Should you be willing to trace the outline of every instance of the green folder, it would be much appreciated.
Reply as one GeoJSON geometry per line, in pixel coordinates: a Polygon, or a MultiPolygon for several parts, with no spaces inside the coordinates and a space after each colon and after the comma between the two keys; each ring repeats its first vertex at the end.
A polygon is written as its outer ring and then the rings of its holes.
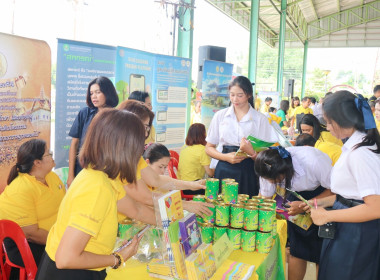
{"type": "MultiPolygon", "coordinates": [[[[253,148],[256,152],[258,152],[262,151],[271,146],[276,143],[274,142],[267,142],[254,137],[250,135],[247,138],[248,142],[249,140],[253,148]]],[[[239,149],[235,154],[237,156],[247,156],[247,154],[239,149]]]]}

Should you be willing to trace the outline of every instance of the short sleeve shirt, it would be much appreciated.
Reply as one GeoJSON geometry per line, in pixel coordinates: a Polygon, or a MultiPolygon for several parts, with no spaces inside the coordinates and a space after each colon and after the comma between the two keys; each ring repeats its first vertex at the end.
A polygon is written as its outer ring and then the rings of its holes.
{"type": "Polygon", "coordinates": [[[81,147],[85,138],[88,128],[92,120],[96,113],[97,113],[98,109],[96,108],[85,107],[80,110],[75,120],[74,121],[69,133],[69,136],[80,139],[80,146],[78,147],[81,147]]]}
{"type": "Polygon", "coordinates": [[[280,127],[283,127],[284,125],[284,123],[282,122],[286,121],[286,115],[284,111],[282,110],[278,110],[276,113],[277,116],[281,117],[281,122],[279,123],[280,127]]]}
{"type": "MultiPolygon", "coordinates": [[[[313,147],[307,146],[299,146],[295,147],[290,147],[285,149],[291,154],[293,166],[295,171],[291,184],[292,190],[299,192],[304,191],[312,191],[321,186],[328,189],[331,187],[330,178],[332,167],[331,159],[324,153],[313,147]]],[[[261,177],[260,178],[260,192],[263,196],[272,197],[276,190],[276,185],[261,177]]],[[[284,187],[284,182],[282,182],[281,187],[284,187]]]]}
{"type": "Polygon", "coordinates": [[[363,200],[364,197],[371,195],[380,195],[380,155],[372,152],[371,149],[377,149],[376,145],[360,147],[354,150],[355,145],[359,144],[365,136],[363,132],[356,131],[345,143],[342,148],[342,153],[335,165],[331,177],[331,191],[349,199],[363,200]]]}
{"type": "Polygon", "coordinates": [[[45,179],[48,185],[46,185],[39,181],[33,176],[26,173],[19,173],[17,177],[8,185],[0,196],[0,219],[6,219],[14,221],[21,227],[37,224],[39,228],[49,231],[55,222],[56,220],[59,206],[65,194],[65,189],[64,185],[57,175],[53,172],[51,172],[46,175],[45,179]]]}
{"type": "Polygon", "coordinates": [[[299,106],[294,109],[293,115],[295,119],[295,126],[297,129],[297,115],[302,114],[313,114],[313,113],[312,109],[308,107],[309,108],[305,108],[301,106],[299,106]]]}
{"type": "Polygon", "coordinates": [[[205,145],[198,145],[186,146],[181,150],[179,159],[178,170],[178,176],[180,180],[188,181],[192,181],[204,178],[205,172],[204,166],[208,166],[211,161],[210,157],[206,154],[205,145]]]}
{"type": "MultiPolygon", "coordinates": [[[[57,221],[50,230],[47,241],[46,252],[52,260],[55,260],[55,255],[65,230],[69,226],[81,231],[91,236],[84,250],[91,253],[109,255],[113,250],[117,234],[117,204],[118,190],[115,189],[107,175],[103,172],[88,168],[82,170],[74,180],[60,206],[58,214],[57,221]]],[[[96,270],[101,270],[105,268],[93,269],[96,270]]]]}

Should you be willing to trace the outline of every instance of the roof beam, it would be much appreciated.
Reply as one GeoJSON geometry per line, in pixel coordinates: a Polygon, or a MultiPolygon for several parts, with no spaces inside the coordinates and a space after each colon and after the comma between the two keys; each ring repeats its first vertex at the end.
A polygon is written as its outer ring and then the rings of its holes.
{"type": "Polygon", "coordinates": [[[340,0],[337,0],[337,11],[340,12],[341,11],[340,6],[340,0]]]}
{"type": "Polygon", "coordinates": [[[367,23],[371,21],[378,20],[380,19],[380,0],[372,2],[348,9],[319,19],[311,22],[308,25],[308,41],[322,37],[331,33],[335,32],[355,26],[367,23]]]}
{"type": "Polygon", "coordinates": [[[313,0],[309,0],[310,3],[314,14],[316,19],[318,19],[319,18],[314,5],[313,0]]]}

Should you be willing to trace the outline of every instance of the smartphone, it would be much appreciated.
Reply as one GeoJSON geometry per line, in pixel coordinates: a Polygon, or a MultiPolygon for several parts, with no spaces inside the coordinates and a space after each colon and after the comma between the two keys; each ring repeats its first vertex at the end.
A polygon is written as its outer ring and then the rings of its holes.
{"type": "Polygon", "coordinates": [[[145,91],[145,77],[144,75],[136,74],[130,74],[129,83],[129,93],[131,93],[135,91],[145,91]]]}
{"type": "MultiPolygon", "coordinates": [[[[130,239],[127,242],[116,249],[115,252],[119,252],[120,251],[131,244],[132,240],[134,237],[130,239]]],[[[140,238],[145,232],[147,230],[152,226],[150,225],[148,225],[142,229],[137,233],[137,237],[140,238]]]]}

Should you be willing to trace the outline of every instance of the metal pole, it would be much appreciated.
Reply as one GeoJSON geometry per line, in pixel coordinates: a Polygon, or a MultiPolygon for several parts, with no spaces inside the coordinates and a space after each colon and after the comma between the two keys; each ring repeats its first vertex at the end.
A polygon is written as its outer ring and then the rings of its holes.
{"type": "Polygon", "coordinates": [[[306,81],[307,67],[307,63],[308,45],[308,41],[306,40],[304,44],[304,48],[303,63],[303,68],[302,81],[301,98],[302,99],[304,97],[306,85],[306,81]]]}
{"type": "Polygon", "coordinates": [[[173,33],[172,31],[173,35],[172,48],[172,56],[176,55],[175,54],[175,45],[176,35],[176,31],[177,25],[176,27],[177,11],[177,4],[174,4],[173,6],[174,10],[173,21],[173,33]]]}
{"type": "Polygon", "coordinates": [[[280,25],[279,44],[278,61],[277,82],[277,91],[278,91],[280,95],[282,95],[283,85],[283,70],[284,64],[285,44],[285,36],[286,18],[287,0],[281,0],[281,8],[280,25]]]}
{"type": "MultiPolygon", "coordinates": [[[[248,76],[251,82],[257,83],[256,82],[256,74],[257,62],[258,40],[259,17],[259,14],[260,0],[251,0],[251,5],[250,28],[250,34],[249,57],[249,61],[248,76]]],[[[253,92],[255,95],[255,84],[253,87],[253,92]]]]}
{"type": "Polygon", "coordinates": [[[181,6],[179,8],[178,33],[177,46],[177,56],[182,57],[188,58],[192,59],[193,49],[193,32],[194,10],[194,0],[184,0],[184,4],[187,4],[191,7],[187,7],[181,6]]]}

